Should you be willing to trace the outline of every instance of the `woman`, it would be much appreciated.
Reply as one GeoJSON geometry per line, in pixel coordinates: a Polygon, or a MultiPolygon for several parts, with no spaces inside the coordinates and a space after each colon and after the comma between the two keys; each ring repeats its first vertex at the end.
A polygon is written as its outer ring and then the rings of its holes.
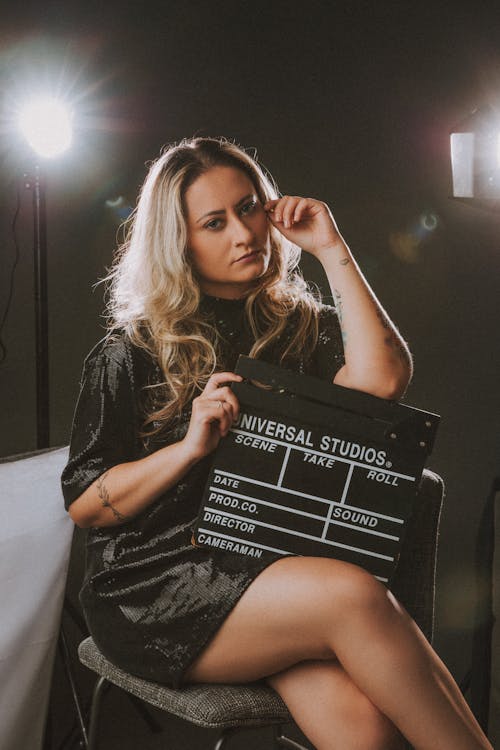
{"type": "Polygon", "coordinates": [[[198,138],[168,149],[152,167],[144,185],[128,238],[110,276],[111,334],[87,357],[63,485],[68,510],[78,526],[91,527],[88,543],[88,570],[81,596],[90,630],[108,659],[138,675],[177,686],[183,682],[244,682],[264,678],[282,696],[300,727],[319,750],[332,747],[373,749],[401,747],[401,733],[417,748],[467,750],[490,747],[448,672],[398,602],[373,576],[355,566],[331,559],[268,555],[254,559],[193,547],[191,537],[213,450],[238,416],[239,404],[229,384],[240,379],[233,371],[238,353],[245,353],[384,398],[400,398],[412,376],[409,351],[363,278],[326,205],[315,199],[278,195],[273,183],[244,151],[224,140],[198,138]],[[300,247],[316,256],[326,271],[337,309],[318,303],[295,270],[300,247]]]}

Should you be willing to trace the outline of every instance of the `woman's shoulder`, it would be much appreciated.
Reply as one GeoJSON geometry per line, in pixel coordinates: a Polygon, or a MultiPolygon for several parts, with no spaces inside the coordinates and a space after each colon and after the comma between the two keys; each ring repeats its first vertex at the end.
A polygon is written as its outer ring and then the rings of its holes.
{"type": "Polygon", "coordinates": [[[134,343],[126,331],[117,329],[109,332],[92,348],[85,358],[84,365],[85,370],[103,367],[110,367],[114,370],[123,369],[131,374],[137,371],[150,370],[156,363],[152,355],[143,348],[134,343]]]}
{"type": "Polygon", "coordinates": [[[128,338],[123,331],[114,331],[108,333],[96,343],[86,356],[85,363],[87,364],[99,359],[108,359],[118,361],[123,359],[128,349],[128,338]]]}

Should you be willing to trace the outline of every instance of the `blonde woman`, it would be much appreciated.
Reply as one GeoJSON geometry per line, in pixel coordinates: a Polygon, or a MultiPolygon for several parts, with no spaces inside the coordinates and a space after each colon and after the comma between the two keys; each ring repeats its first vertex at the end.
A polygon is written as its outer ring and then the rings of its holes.
{"type": "Polygon", "coordinates": [[[246,152],[226,140],[198,138],[170,148],[151,166],[127,238],[110,275],[110,333],[87,357],[72,433],[70,458],[62,478],[67,507],[76,524],[89,528],[87,573],[81,596],[89,627],[100,649],[111,661],[137,675],[176,686],[186,682],[242,682],[264,679],[282,696],[299,726],[318,750],[385,750],[402,747],[403,736],[421,750],[473,750],[490,747],[448,672],[404,610],[382,584],[361,568],[334,559],[266,555],[254,559],[193,547],[191,537],[213,450],[238,416],[239,404],[229,385],[240,378],[233,371],[238,354],[243,353],[384,398],[400,398],[411,378],[411,360],[406,346],[365,281],[326,204],[316,199],[279,195],[272,181],[246,152]],[[337,309],[321,304],[307,289],[296,269],[300,247],[315,256],[325,268],[337,309]]]}

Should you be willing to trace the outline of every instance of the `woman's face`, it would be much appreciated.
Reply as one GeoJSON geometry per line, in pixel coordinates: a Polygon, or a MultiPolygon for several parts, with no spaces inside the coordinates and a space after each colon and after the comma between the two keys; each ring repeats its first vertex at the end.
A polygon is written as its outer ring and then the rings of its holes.
{"type": "Polygon", "coordinates": [[[199,280],[201,290],[210,295],[232,299],[242,297],[251,287],[253,282],[264,274],[268,267],[271,254],[269,230],[269,221],[250,179],[244,172],[232,167],[217,166],[200,176],[186,191],[185,202],[187,211],[188,253],[199,280]]]}

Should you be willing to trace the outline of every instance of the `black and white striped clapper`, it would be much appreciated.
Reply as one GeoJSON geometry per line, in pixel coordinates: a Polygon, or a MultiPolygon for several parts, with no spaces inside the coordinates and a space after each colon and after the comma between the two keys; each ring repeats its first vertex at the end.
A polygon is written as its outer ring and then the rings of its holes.
{"type": "Polygon", "coordinates": [[[425,461],[432,449],[439,420],[435,414],[332,384],[315,377],[303,375],[240,355],[235,371],[243,376],[243,382],[231,384],[241,406],[240,419],[219,443],[204,493],[193,537],[193,544],[247,557],[264,557],[270,553],[334,557],[362,566],[384,582],[389,583],[398,559],[406,522],[412,511],[425,461]]]}

